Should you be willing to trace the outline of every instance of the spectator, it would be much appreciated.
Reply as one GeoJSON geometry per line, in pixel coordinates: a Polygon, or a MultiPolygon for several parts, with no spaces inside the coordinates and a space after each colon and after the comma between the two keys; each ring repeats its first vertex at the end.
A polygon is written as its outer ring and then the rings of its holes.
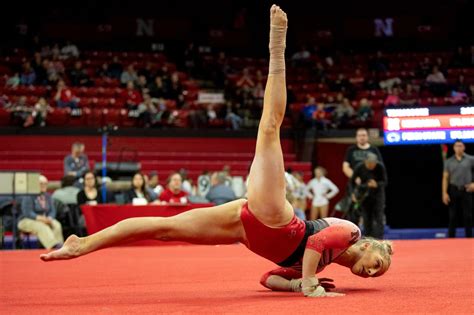
{"type": "Polygon", "coordinates": [[[167,187],[160,196],[160,200],[165,203],[178,204],[188,204],[188,193],[182,189],[182,176],[178,173],[174,173],[169,176],[167,183],[167,187]]]}
{"type": "Polygon", "coordinates": [[[7,110],[10,112],[13,122],[18,125],[24,126],[28,119],[31,115],[31,109],[28,105],[26,96],[20,96],[17,101],[18,102],[14,103],[7,107],[7,110]]]}
{"type": "Polygon", "coordinates": [[[387,96],[384,102],[384,105],[387,106],[399,106],[400,104],[399,89],[396,87],[392,89],[392,90],[387,96]]]}
{"type": "Polygon", "coordinates": [[[148,85],[146,77],[144,75],[140,75],[138,76],[137,85],[137,89],[141,91],[142,94],[148,93],[149,92],[148,87],[148,85]]]}
{"type": "Polygon", "coordinates": [[[65,46],[61,49],[61,55],[64,59],[73,58],[78,58],[80,54],[79,51],[79,50],[76,45],[74,45],[71,41],[67,41],[65,46]]]}
{"type": "Polygon", "coordinates": [[[149,175],[149,187],[153,190],[157,197],[158,198],[164,190],[163,186],[159,184],[159,176],[157,172],[151,172],[149,175]]]}
{"type": "Polygon", "coordinates": [[[447,82],[447,81],[443,73],[439,70],[438,66],[433,66],[431,74],[429,74],[426,78],[427,83],[432,84],[446,84],[447,82]]]}
{"type": "Polygon", "coordinates": [[[87,171],[83,177],[84,187],[77,195],[77,204],[80,205],[86,204],[89,205],[96,205],[102,203],[106,203],[108,199],[107,193],[105,197],[106,201],[104,202],[103,196],[98,179],[92,171],[87,171]]]}
{"type": "Polygon", "coordinates": [[[134,199],[138,198],[144,200],[148,203],[152,201],[148,191],[146,188],[146,180],[143,174],[139,172],[138,172],[136,173],[135,173],[132,179],[131,186],[132,186],[130,190],[129,190],[125,193],[125,197],[126,203],[133,203],[134,199]]]}
{"type": "Polygon", "coordinates": [[[442,200],[444,204],[449,206],[449,224],[448,235],[451,239],[456,236],[457,215],[457,211],[462,209],[464,226],[465,226],[465,236],[472,239],[472,230],[473,226],[472,217],[472,193],[474,190],[474,183],[472,179],[472,168],[474,165],[474,157],[465,153],[465,146],[462,141],[458,140],[453,145],[454,151],[454,155],[445,161],[442,182],[442,200]]]}
{"type": "Polygon", "coordinates": [[[306,186],[306,196],[312,199],[312,206],[309,220],[314,220],[327,217],[329,208],[329,200],[333,198],[339,191],[339,190],[335,184],[332,181],[325,177],[327,172],[323,167],[316,167],[314,171],[315,178],[311,179],[306,186]]]}
{"type": "Polygon", "coordinates": [[[74,186],[75,181],[75,177],[70,175],[65,175],[61,180],[61,188],[57,189],[52,195],[52,199],[60,202],[65,205],[73,204],[77,204],[78,200],[78,194],[80,191],[80,189],[74,186]]]}
{"type": "Polygon", "coordinates": [[[333,113],[333,120],[336,126],[342,128],[347,127],[354,116],[355,115],[355,111],[354,109],[347,98],[343,98],[342,104],[338,104],[335,109],[333,113]]]}
{"type": "Polygon", "coordinates": [[[137,109],[141,101],[142,103],[142,97],[138,90],[136,90],[133,81],[129,81],[125,90],[122,91],[121,98],[125,101],[125,105],[128,109],[133,110],[137,109]]]}
{"type": "Polygon", "coordinates": [[[434,95],[439,96],[443,96],[446,94],[447,88],[447,81],[443,73],[439,70],[438,66],[434,66],[432,70],[432,73],[427,76],[426,79],[427,84],[430,90],[434,95]]]}
{"type": "Polygon", "coordinates": [[[351,89],[351,85],[349,81],[345,76],[344,74],[340,73],[337,78],[337,79],[333,81],[330,85],[332,91],[345,92],[350,90],[351,89]]]}
{"type": "Polygon", "coordinates": [[[230,123],[232,130],[238,130],[241,128],[242,122],[242,118],[238,115],[236,114],[234,110],[231,102],[228,102],[226,106],[227,111],[225,120],[229,123],[230,123]]]}
{"type": "Polygon", "coordinates": [[[72,85],[73,86],[90,86],[91,82],[89,77],[85,69],[83,69],[81,61],[77,61],[74,63],[74,67],[69,73],[69,78],[72,85]]]}
{"type": "Polygon", "coordinates": [[[47,85],[48,83],[48,78],[47,67],[45,67],[45,63],[41,56],[42,55],[38,52],[34,53],[34,58],[32,62],[32,66],[35,72],[36,76],[36,84],[39,85],[47,85]]]}
{"type": "Polygon", "coordinates": [[[358,67],[355,71],[354,75],[349,79],[350,84],[356,87],[357,88],[361,88],[363,87],[365,83],[365,79],[360,69],[358,67]]]}
{"type": "Polygon", "coordinates": [[[13,88],[17,88],[19,86],[21,82],[20,77],[18,72],[15,72],[13,76],[9,77],[7,81],[6,82],[6,87],[13,88]]]}
{"type": "Polygon", "coordinates": [[[223,172],[214,172],[211,176],[211,187],[209,191],[206,196],[206,199],[215,204],[220,205],[236,199],[235,193],[233,192],[232,188],[226,185],[225,183],[227,175],[223,172]]]}
{"type": "Polygon", "coordinates": [[[174,100],[178,102],[182,102],[183,101],[182,97],[183,89],[181,84],[179,80],[179,77],[177,73],[173,73],[171,77],[171,83],[169,87],[167,98],[174,100]]]}
{"type": "Polygon", "coordinates": [[[128,65],[127,70],[122,72],[121,77],[120,75],[120,80],[123,85],[128,84],[130,81],[134,83],[137,82],[138,78],[138,77],[133,64],[129,64],[131,65],[128,65]]]}
{"type": "Polygon", "coordinates": [[[429,74],[431,72],[432,68],[433,67],[429,58],[427,57],[426,57],[422,60],[424,61],[420,61],[417,68],[417,76],[426,78],[429,74]]]}
{"type": "Polygon", "coordinates": [[[309,59],[311,58],[311,54],[307,48],[307,47],[303,45],[300,49],[299,51],[294,53],[291,58],[294,66],[303,66],[307,64],[309,59]]]}
{"type": "Polygon", "coordinates": [[[151,98],[149,94],[144,94],[143,97],[143,101],[138,107],[139,118],[147,129],[149,127],[154,125],[157,121],[157,117],[158,111],[156,107],[153,103],[151,98]]]}
{"type": "Polygon", "coordinates": [[[123,71],[123,67],[117,56],[114,56],[108,68],[110,76],[116,79],[120,79],[123,71]]]}
{"type": "Polygon", "coordinates": [[[400,105],[407,105],[411,106],[416,104],[418,99],[418,95],[417,91],[414,90],[413,85],[409,84],[407,84],[404,91],[401,92],[399,97],[400,99],[400,105]]]}
{"type": "Polygon", "coordinates": [[[363,163],[358,164],[355,168],[351,178],[352,192],[352,199],[355,204],[354,207],[361,212],[363,219],[365,236],[383,239],[384,231],[384,227],[385,189],[387,182],[387,177],[384,165],[378,162],[378,158],[376,154],[368,153],[363,163]]]}
{"type": "Polygon", "coordinates": [[[357,120],[361,122],[366,122],[371,120],[373,116],[373,111],[371,107],[371,102],[368,100],[364,98],[360,100],[360,104],[359,108],[357,112],[357,120]]]}
{"type": "Polygon", "coordinates": [[[45,176],[41,175],[39,179],[40,187],[40,194],[37,196],[27,196],[23,197],[21,205],[21,214],[19,219],[18,228],[22,232],[35,234],[38,238],[43,247],[47,249],[60,248],[64,242],[62,232],[62,226],[56,219],[56,210],[50,194],[47,192],[48,180],[45,176]]]}
{"type": "Polygon", "coordinates": [[[451,60],[451,67],[455,68],[459,68],[468,67],[470,64],[469,56],[464,50],[462,46],[459,46],[453,56],[451,60]]]}
{"type": "Polygon", "coordinates": [[[44,85],[48,84],[51,85],[57,84],[59,80],[59,74],[51,61],[47,59],[44,59],[42,64],[42,68],[43,68],[46,74],[46,81],[43,82],[44,85]]]}
{"type": "Polygon", "coordinates": [[[149,94],[154,98],[165,98],[168,94],[168,92],[165,86],[164,86],[162,78],[160,76],[156,76],[154,82],[149,85],[148,88],[149,90],[149,94]]]}
{"type": "Polygon", "coordinates": [[[151,62],[147,62],[144,68],[140,68],[137,73],[140,79],[140,76],[144,76],[146,81],[152,81],[150,80],[154,77],[152,68],[152,64],[151,62]]]}
{"type": "Polygon", "coordinates": [[[107,63],[103,63],[100,68],[96,71],[96,76],[102,78],[112,78],[113,76],[109,68],[109,66],[107,63]]]}
{"type": "Polygon", "coordinates": [[[318,129],[327,130],[327,127],[329,123],[328,115],[326,112],[325,106],[322,102],[317,105],[316,111],[313,112],[312,122],[312,126],[317,128],[318,129]]]}
{"type": "Polygon", "coordinates": [[[85,148],[85,144],[78,142],[74,142],[71,147],[71,154],[64,158],[64,176],[68,175],[73,176],[76,180],[76,185],[81,181],[83,176],[89,171],[89,163],[87,155],[84,154],[85,148]]]}
{"type": "Polygon", "coordinates": [[[23,65],[23,70],[20,77],[20,83],[23,85],[32,85],[35,83],[36,79],[36,74],[32,67],[31,66],[30,62],[25,62],[23,65]]]}
{"type": "MultiPolygon", "coordinates": [[[[379,163],[383,163],[382,157],[377,147],[371,146],[369,139],[368,130],[364,128],[359,128],[356,132],[356,144],[348,147],[346,151],[345,158],[342,165],[342,169],[347,178],[350,179],[352,178],[355,167],[359,164],[365,161],[367,154],[371,153],[375,154],[378,158],[379,163]]],[[[353,212],[348,214],[348,219],[354,223],[359,225],[360,214],[353,212]]],[[[348,183],[346,194],[346,198],[350,198],[352,194],[352,186],[348,183]]]]}
{"type": "Polygon", "coordinates": [[[453,88],[456,92],[465,93],[466,95],[470,95],[470,89],[469,85],[466,81],[464,75],[459,75],[458,79],[456,83],[453,87],[453,88]]]}
{"type": "Polygon", "coordinates": [[[73,109],[77,108],[78,99],[73,94],[71,89],[66,86],[64,81],[63,80],[59,80],[57,86],[57,91],[55,96],[55,100],[59,108],[69,108],[73,109]]]}
{"type": "Polygon", "coordinates": [[[48,113],[52,111],[52,109],[49,105],[44,97],[40,97],[38,101],[35,105],[31,114],[31,115],[27,121],[28,123],[24,126],[27,127],[33,125],[43,127],[47,126],[46,125],[46,121],[48,113]]]}
{"type": "Polygon", "coordinates": [[[313,122],[313,118],[314,112],[315,112],[317,107],[315,98],[313,97],[309,97],[307,103],[302,110],[302,115],[306,126],[312,126],[313,122]]]}
{"type": "Polygon", "coordinates": [[[182,184],[182,189],[188,193],[189,194],[191,194],[193,190],[192,184],[191,183],[189,178],[188,180],[188,173],[186,169],[182,168],[179,171],[180,176],[181,174],[182,184]]]}

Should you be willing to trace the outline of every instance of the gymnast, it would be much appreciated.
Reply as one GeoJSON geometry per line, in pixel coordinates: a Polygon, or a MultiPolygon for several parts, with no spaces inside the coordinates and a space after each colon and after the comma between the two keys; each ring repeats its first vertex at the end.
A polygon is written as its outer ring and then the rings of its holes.
{"type": "Polygon", "coordinates": [[[265,91],[263,111],[259,125],[255,153],[249,175],[247,199],[241,199],[218,206],[191,210],[172,217],[152,217],[130,218],[89,236],[85,237],[70,236],[61,248],[40,256],[43,261],[50,261],[76,258],[101,249],[129,242],[147,239],[155,239],[165,241],[183,241],[196,244],[233,244],[239,241],[256,254],[278,264],[281,268],[269,272],[262,277],[261,283],[271,290],[300,292],[309,297],[337,296],[342,294],[326,291],[324,286],[328,287],[325,281],[320,282],[316,276],[324,267],[333,262],[349,268],[353,274],[363,277],[373,277],[383,275],[390,266],[392,250],[388,242],[362,238],[359,228],[351,222],[335,218],[328,218],[312,221],[304,221],[296,217],[292,207],[285,197],[286,193],[284,162],[280,141],[280,127],[284,117],[286,103],[285,56],[287,21],[286,13],[274,4],[270,11],[269,72],[265,91]]]}

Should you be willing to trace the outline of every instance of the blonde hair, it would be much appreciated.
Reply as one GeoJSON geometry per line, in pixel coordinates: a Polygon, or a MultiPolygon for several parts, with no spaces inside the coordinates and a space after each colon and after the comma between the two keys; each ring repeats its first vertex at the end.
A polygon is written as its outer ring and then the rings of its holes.
{"type": "Polygon", "coordinates": [[[390,265],[391,262],[391,254],[392,256],[394,252],[393,249],[393,245],[391,241],[384,240],[380,240],[370,237],[365,237],[361,239],[355,244],[360,245],[362,245],[367,243],[371,245],[372,248],[379,251],[384,258],[384,260],[385,258],[390,265]]]}

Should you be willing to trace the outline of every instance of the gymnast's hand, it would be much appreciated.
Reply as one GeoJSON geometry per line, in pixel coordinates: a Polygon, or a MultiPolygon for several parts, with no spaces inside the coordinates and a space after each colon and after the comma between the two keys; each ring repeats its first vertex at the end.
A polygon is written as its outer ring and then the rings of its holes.
{"type": "Polygon", "coordinates": [[[321,285],[316,277],[310,277],[312,278],[303,279],[302,284],[302,290],[303,294],[307,297],[332,297],[343,296],[345,295],[341,293],[331,292],[326,292],[325,288],[321,285]]]}

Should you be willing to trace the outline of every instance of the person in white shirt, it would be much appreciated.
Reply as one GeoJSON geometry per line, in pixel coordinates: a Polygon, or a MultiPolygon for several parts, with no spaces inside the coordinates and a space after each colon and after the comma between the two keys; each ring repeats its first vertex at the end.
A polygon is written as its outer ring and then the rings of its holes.
{"type": "Polygon", "coordinates": [[[306,188],[307,197],[312,198],[312,205],[310,215],[310,220],[315,220],[320,218],[324,218],[328,216],[329,200],[335,196],[339,191],[338,187],[330,180],[325,177],[326,171],[323,167],[315,167],[315,178],[309,181],[306,188]]]}

